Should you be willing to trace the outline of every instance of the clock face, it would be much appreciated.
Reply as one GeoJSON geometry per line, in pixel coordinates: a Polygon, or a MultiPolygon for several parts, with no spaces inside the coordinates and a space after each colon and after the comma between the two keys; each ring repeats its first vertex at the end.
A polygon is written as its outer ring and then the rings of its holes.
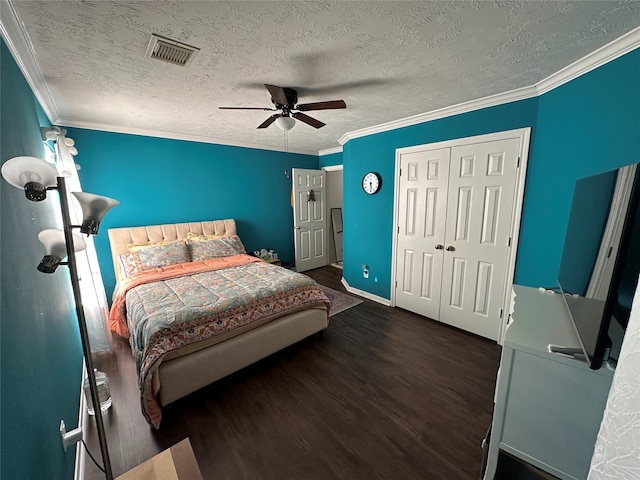
{"type": "Polygon", "coordinates": [[[381,186],[381,179],[380,175],[374,172],[369,172],[364,175],[362,181],[362,187],[365,193],[370,194],[374,194],[378,192],[381,186]]]}

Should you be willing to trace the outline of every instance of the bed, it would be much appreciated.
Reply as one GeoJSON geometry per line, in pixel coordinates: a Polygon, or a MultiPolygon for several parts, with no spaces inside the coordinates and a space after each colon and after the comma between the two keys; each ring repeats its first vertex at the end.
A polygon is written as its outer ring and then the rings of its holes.
{"type": "Polygon", "coordinates": [[[151,426],[159,428],[162,416],[162,407],[305,338],[326,329],[328,325],[329,301],[317,284],[308,277],[246,254],[233,219],[120,228],[112,228],[108,232],[117,283],[114,293],[109,322],[111,330],[129,340],[138,370],[142,412],[151,426]]]}

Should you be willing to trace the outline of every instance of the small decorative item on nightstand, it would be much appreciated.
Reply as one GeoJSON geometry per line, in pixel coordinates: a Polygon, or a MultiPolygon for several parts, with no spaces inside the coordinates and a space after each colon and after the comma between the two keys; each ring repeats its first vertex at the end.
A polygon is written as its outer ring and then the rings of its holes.
{"type": "Polygon", "coordinates": [[[279,260],[278,255],[273,249],[264,249],[264,248],[259,251],[257,250],[253,252],[255,256],[272,264],[281,265],[281,261],[279,260]]]}

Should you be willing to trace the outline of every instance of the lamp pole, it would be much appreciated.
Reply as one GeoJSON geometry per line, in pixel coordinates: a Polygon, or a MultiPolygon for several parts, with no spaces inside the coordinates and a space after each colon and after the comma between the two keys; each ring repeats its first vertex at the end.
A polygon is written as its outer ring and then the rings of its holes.
{"type": "Polygon", "coordinates": [[[69,268],[77,315],[83,352],[87,371],[92,402],[105,475],[107,480],[114,480],[109,455],[108,448],[96,380],[84,310],[82,302],[73,241],[73,237],[69,206],[67,191],[64,177],[57,177],[57,188],[60,198],[63,221],[63,228],[66,242],[67,256],[67,263],[69,268]]]}

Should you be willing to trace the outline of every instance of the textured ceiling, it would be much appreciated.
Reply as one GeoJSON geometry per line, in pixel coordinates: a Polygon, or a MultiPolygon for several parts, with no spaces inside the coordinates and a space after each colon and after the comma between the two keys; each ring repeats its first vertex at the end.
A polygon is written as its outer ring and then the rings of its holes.
{"type": "Polygon", "coordinates": [[[51,104],[45,107],[55,123],[91,128],[203,139],[208,141],[283,149],[283,133],[275,125],[259,131],[255,128],[273,112],[218,110],[218,106],[272,107],[265,83],[297,88],[300,103],[344,99],[348,109],[306,112],[328,125],[318,130],[300,122],[288,134],[290,150],[316,152],[339,146],[338,139],[346,133],[527,86],[531,86],[640,25],[640,1],[412,1],[390,2],[352,1],[321,2],[241,1],[87,1],[9,0],[29,41],[51,104]],[[192,64],[185,68],[144,57],[152,32],[202,49],[192,64]]]}

